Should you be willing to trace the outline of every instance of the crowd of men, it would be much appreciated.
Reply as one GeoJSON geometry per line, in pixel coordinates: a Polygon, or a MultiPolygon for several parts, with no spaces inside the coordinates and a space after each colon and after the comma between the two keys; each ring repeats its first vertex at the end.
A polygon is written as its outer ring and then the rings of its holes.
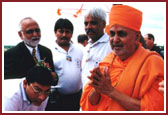
{"type": "Polygon", "coordinates": [[[129,6],[119,4],[117,5],[113,5],[109,14],[109,25],[106,25],[106,12],[100,8],[94,8],[88,11],[84,17],[85,34],[80,34],[78,37],[79,46],[73,44],[71,40],[74,29],[73,25],[70,20],[61,18],[55,22],[54,31],[56,37],[55,44],[52,49],[48,49],[48,48],[39,44],[41,37],[41,31],[37,22],[32,17],[26,17],[20,21],[20,30],[18,33],[22,40],[19,44],[5,52],[4,57],[4,91],[4,110],[7,111],[87,111],[164,111],[164,62],[162,53],[154,43],[154,37],[151,33],[144,36],[144,41],[148,49],[144,48],[139,38],[143,39],[140,31],[142,23],[142,17],[143,13],[139,10],[129,6]]]}

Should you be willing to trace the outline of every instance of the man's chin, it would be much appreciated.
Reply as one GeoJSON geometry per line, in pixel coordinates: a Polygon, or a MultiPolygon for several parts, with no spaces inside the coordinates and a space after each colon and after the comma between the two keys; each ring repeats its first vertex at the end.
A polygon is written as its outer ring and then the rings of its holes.
{"type": "Polygon", "coordinates": [[[39,42],[35,43],[25,43],[29,46],[32,47],[36,47],[37,46],[39,42]]]}
{"type": "Polygon", "coordinates": [[[70,44],[70,42],[68,40],[67,42],[63,42],[59,45],[64,46],[69,46],[70,44]]]}
{"type": "Polygon", "coordinates": [[[95,37],[94,34],[87,34],[89,38],[93,39],[95,37]]]}

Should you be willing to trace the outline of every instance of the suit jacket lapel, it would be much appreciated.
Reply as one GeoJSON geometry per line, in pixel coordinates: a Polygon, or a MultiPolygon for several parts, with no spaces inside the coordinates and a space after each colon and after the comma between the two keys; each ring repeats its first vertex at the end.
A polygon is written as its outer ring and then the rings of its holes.
{"type": "Polygon", "coordinates": [[[20,48],[21,46],[22,53],[24,57],[25,60],[25,64],[26,62],[29,66],[30,64],[31,63],[35,64],[35,63],[32,56],[27,48],[24,43],[25,42],[22,42],[20,48]]]}
{"type": "Polygon", "coordinates": [[[38,48],[40,56],[40,60],[43,60],[44,58],[43,51],[42,53],[42,48],[39,44],[38,47],[38,48]]]}

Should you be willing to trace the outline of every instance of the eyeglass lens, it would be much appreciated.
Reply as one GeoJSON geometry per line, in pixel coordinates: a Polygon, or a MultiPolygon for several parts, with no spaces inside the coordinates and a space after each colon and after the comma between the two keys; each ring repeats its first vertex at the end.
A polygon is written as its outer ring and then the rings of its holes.
{"type": "Polygon", "coordinates": [[[25,30],[26,34],[30,34],[34,33],[34,30],[37,34],[38,32],[39,34],[40,30],[39,28],[35,29],[30,29],[26,31],[25,30]]]}

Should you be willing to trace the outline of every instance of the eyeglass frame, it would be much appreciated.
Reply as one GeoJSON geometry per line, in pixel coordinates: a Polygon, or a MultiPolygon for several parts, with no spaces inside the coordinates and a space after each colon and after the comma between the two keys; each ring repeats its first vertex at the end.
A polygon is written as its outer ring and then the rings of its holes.
{"type": "Polygon", "coordinates": [[[30,85],[33,90],[35,94],[42,95],[40,94],[50,95],[51,91],[42,91],[35,89],[33,85],[31,83],[30,85]]]}
{"type": "Polygon", "coordinates": [[[40,28],[35,28],[37,29],[32,29],[24,30],[20,30],[27,34],[33,34],[34,32],[39,33],[41,32],[40,28]]]}

